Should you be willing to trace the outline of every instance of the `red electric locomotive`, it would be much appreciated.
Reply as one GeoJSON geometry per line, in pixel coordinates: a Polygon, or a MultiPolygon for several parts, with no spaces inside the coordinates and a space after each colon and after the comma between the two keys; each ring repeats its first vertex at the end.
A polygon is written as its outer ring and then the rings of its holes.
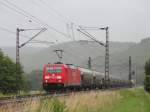
{"type": "Polygon", "coordinates": [[[50,64],[44,65],[43,72],[43,87],[46,91],[55,90],[60,90],[66,88],[79,88],[81,84],[81,78],[80,74],[81,74],[79,69],[77,67],[65,64],[57,63],[59,64],[50,64]]]}

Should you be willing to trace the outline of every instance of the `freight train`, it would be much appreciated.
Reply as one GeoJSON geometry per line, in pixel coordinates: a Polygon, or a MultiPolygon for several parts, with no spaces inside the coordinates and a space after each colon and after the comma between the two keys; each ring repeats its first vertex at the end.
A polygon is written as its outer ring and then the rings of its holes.
{"type": "MultiPolygon", "coordinates": [[[[105,82],[105,77],[104,73],[102,73],[87,69],[79,67],[74,66],[69,64],[57,63],[55,64],[48,64],[44,65],[43,70],[42,81],[44,90],[48,91],[55,90],[65,90],[69,89],[74,90],[87,89],[93,89],[100,88],[98,89],[104,88],[106,87],[105,82]]],[[[109,87],[115,88],[116,87],[126,87],[130,86],[130,82],[126,80],[121,80],[114,77],[110,76],[109,81],[109,87]]]]}

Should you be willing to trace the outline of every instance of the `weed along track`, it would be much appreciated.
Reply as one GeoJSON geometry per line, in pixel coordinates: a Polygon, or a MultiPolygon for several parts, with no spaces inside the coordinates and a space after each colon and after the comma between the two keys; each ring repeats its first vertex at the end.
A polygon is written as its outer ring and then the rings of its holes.
{"type": "Polygon", "coordinates": [[[100,93],[103,94],[105,92],[110,91],[114,91],[119,89],[123,89],[121,88],[112,88],[108,89],[94,90],[78,91],[72,92],[73,91],[67,92],[58,93],[42,94],[27,95],[21,96],[5,97],[1,97],[0,100],[0,112],[20,112],[25,111],[29,109],[34,109],[34,108],[36,109],[39,105],[41,101],[42,99],[42,101],[47,99],[48,100],[55,98],[67,98],[71,96],[78,95],[82,94],[81,95],[93,93],[98,93],[96,94],[100,93]]]}

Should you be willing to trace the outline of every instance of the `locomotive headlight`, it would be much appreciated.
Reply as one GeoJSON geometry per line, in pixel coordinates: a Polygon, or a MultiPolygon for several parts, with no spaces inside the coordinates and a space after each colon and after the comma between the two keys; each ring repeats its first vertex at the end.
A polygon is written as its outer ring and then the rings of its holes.
{"type": "Polygon", "coordinates": [[[45,76],[45,79],[49,79],[49,76],[45,76]]]}
{"type": "Polygon", "coordinates": [[[57,79],[62,79],[62,77],[61,76],[57,76],[57,79]]]}
{"type": "Polygon", "coordinates": [[[58,82],[63,82],[60,80],[58,80],[58,82]]]}

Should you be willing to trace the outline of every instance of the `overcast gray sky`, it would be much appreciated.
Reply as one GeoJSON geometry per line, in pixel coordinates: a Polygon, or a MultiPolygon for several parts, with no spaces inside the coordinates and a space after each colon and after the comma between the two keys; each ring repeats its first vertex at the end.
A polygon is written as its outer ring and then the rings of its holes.
{"type": "MultiPolygon", "coordinates": [[[[45,40],[57,42],[69,41],[72,40],[50,29],[51,26],[62,32],[67,34],[66,23],[74,22],[74,31],[78,25],[102,27],[109,26],[110,28],[110,41],[122,41],[120,42],[128,41],[139,42],[143,38],[150,37],[150,10],[149,3],[150,5],[150,0],[0,0],[0,46],[10,46],[15,45],[15,33],[10,33],[6,30],[13,32],[15,32],[17,27],[22,28],[32,28],[47,27],[48,29],[47,31],[37,37],[38,40],[45,40]],[[40,20],[50,26],[48,27],[36,21],[40,20]],[[24,14],[25,13],[21,9],[22,9],[31,14],[24,14]],[[20,9],[16,9],[15,5],[20,8],[20,9]]],[[[95,31],[90,33],[94,34],[98,40],[105,40],[105,33],[102,31],[95,31]]],[[[76,31],[75,32],[76,40],[83,39],[87,39],[82,35],[76,31]]],[[[37,32],[34,31],[30,31],[26,32],[20,32],[24,35],[31,36],[37,32]]],[[[21,37],[21,43],[28,39],[21,37]]]]}

